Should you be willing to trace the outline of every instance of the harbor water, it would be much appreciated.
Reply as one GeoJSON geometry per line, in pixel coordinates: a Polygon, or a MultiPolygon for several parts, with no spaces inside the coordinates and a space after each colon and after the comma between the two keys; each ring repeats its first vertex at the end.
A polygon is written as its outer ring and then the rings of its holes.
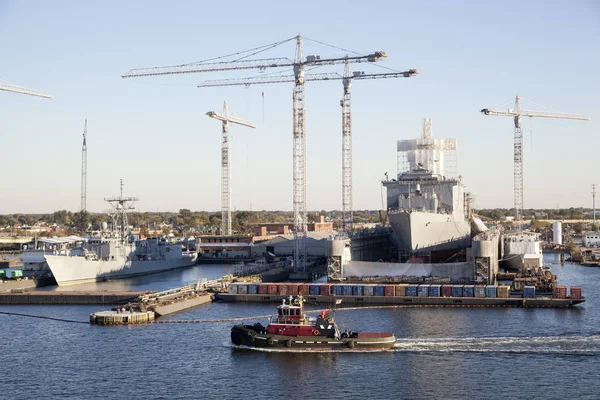
{"type": "MultiPolygon", "coordinates": [[[[0,363],[3,367],[2,398],[13,399],[50,398],[73,399],[96,399],[139,398],[150,399],[201,398],[387,398],[494,399],[567,398],[598,399],[600,391],[600,269],[558,264],[558,255],[545,255],[561,285],[581,286],[587,301],[573,309],[467,308],[392,308],[336,312],[336,319],[341,329],[391,331],[400,339],[394,351],[374,353],[322,352],[289,353],[232,348],[229,335],[233,323],[171,324],[102,327],[87,324],[89,313],[101,310],[102,306],[1,306],[0,310],[81,321],[73,323],[0,315],[0,363]]],[[[230,266],[201,266],[128,280],[97,283],[82,290],[163,290],[204,277],[211,278],[229,273],[230,266]]],[[[274,310],[274,304],[215,303],[170,316],[166,319],[220,319],[271,314],[274,310]]],[[[79,284],[66,289],[70,290],[87,287],[79,284]]]]}

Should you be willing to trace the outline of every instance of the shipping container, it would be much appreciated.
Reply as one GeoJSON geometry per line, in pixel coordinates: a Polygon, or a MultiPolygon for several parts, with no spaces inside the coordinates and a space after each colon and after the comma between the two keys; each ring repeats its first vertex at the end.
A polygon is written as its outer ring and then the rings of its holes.
{"type": "Polygon", "coordinates": [[[384,286],[375,286],[373,295],[376,296],[384,296],[385,294],[385,290],[384,286]]]}
{"type": "Polygon", "coordinates": [[[277,284],[269,284],[268,287],[268,294],[271,295],[277,295],[279,292],[279,285],[277,284]]]}
{"type": "Polygon", "coordinates": [[[258,284],[249,284],[247,289],[247,293],[250,294],[258,294],[258,284]]]}
{"type": "Polygon", "coordinates": [[[429,297],[441,297],[441,291],[442,285],[436,284],[432,284],[429,288],[429,297]]]}
{"type": "Polygon", "coordinates": [[[462,297],[463,295],[463,285],[453,285],[452,288],[452,297],[462,297]]]}
{"type": "Polygon", "coordinates": [[[363,296],[363,286],[361,285],[353,285],[352,288],[352,295],[355,296],[363,296]]]}
{"type": "Polygon", "coordinates": [[[238,284],[234,283],[233,283],[229,285],[228,289],[228,293],[231,294],[237,294],[238,292],[238,284]]]}
{"type": "Polygon", "coordinates": [[[364,285],[363,288],[363,292],[364,296],[373,296],[374,294],[374,285],[364,285]]]}
{"type": "Polygon", "coordinates": [[[483,285],[476,285],[474,291],[474,297],[478,298],[482,298],[486,297],[486,293],[485,286],[483,285]]]}
{"type": "Polygon", "coordinates": [[[491,298],[496,298],[497,296],[497,286],[495,285],[487,285],[485,291],[486,289],[486,297],[491,298]]]}
{"type": "Polygon", "coordinates": [[[509,298],[510,294],[510,286],[503,285],[499,285],[497,288],[497,298],[509,298]]]}
{"type": "Polygon", "coordinates": [[[315,295],[319,295],[321,294],[320,289],[320,285],[310,285],[309,288],[309,294],[315,296],[315,295]]]}
{"type": "Polygon", "coordinates": [[[343,286],[339,284],[335,284],[332,288],[333,289],[332,294],[338,295],[343,295],[343,286]]]}
{"type": "Polygon", "coordinates": [[[428,297],[429,293],[429,289],[430,285],[426,284],[423,284],[418,286],[418,296],[421,297],[428,297]]]}
{"type": "Polygon", "coordinates": [[[279,284],[277,285],[278,289],[278,295],[283,295],[287,296],[289,294],[288,291],[288,285],[286,284],[279,284]]]}
{"type": "Polygon", "coordinates": [[[237,293],[240,294],[248,294],[248,285],[246,284],[237,284],[238,288],[237,293]]]}
{"type": "Polygon", "coordinates": [[[452,285],[444,284],[441,288],[441,296],[444,297],[451,297],[453,296],[452,291],[453,286],[452,285]]]}
{"type": "Polygon", "coordinates": [[[258,294],[266,294],[270,293],[268,291],[269,288],[267,287],[270,285],[266,284],[259,284],[258,289],[258,294]]]}
{"type": "Polygon", "coordinates": [[[571,286],[570,289],[570,297],[573,299],[581,299],[582,297],[582,292],[581,287],[575,286],[571,286]]]}
{"type": "Polygon", "coordinates": [[[351,296],[352,294],[352,285],[343,285],[343,295],[347,296],[351,296]]]}
{"type": "Polygon", "coordinates": [[[406,296],[406,289],[408,285],[406,284],[400,284],[395,286],[395,296],[402,296],[402,297],[406,296]]]}
{"type": "Polygon", "coordinates": [[[418,289],[419,285],[413,284],[409,284],[406,288],[406,296],[413,297],[419,296],[418,295],[418,289]]]}
{"type": "Polygon", "coordinates": [[[299,284],[288,284],[288,295],[298,295],[299,293],[299,284]]]}
{"type": "Polygon", "coordinates": [[[535,286],[524,286],[523,295],[524,298],[535,298],[535,286]]]}
{"type": "Polygon", "coordinates": [[[554,287],[553,296],[554,298],[563,299],[567,298],[567,287],[565,286],[556,286],[554,287]]]}
{"type": "Polygon", "coordinates": [[[310,285],[308,284],[300,284],[299,286],[298,293],[304,296],[306,296],[310,295],[310,285]]]}
{"type": "Polygon", "coordinates": [[[5,270],[0,270],[0,277],[4,277],[6,275],[5,270]]]}
{"type": "Polygon", "coordinates": [[[393,285],[387,285],[385,286],[384,287],[384,295],[387,296],[395,296],[395,286],[393,285]]]}
{"type": "Polygon", "coordinates": [[[332,285],[330,284],[323,284],[325,285],[320,285],[320,295],[329,296],[332,294],[331,289],[332,291],[332,285]]]}
{"type": "Polygon", "coordinates": [[[463,288],[463,297],[474,297],[474,292],[475,286],[473,285],[465,285],[463,288]]]}

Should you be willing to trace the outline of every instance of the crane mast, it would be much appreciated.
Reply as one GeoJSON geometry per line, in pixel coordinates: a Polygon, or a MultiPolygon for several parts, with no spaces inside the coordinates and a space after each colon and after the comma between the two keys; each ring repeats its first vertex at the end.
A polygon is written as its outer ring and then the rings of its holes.
{"type": "Polygon", "coordinates": [[[83,139],[82,150],[81,178],[81,212],[85,212],[87,208],[86,202],[87,200],[87,140],[87,120],[86,118],[84,125],[83,139]]]}
{"type": "Polygon", "coordinates": [[[347,233],[352,232],[353,218],[352,195],[352,185],[353,181],[352,174],[352,126],[351,103],[351,79],[349,63],[345,63],[343,86],[344,89],[343,98],[340,103],[342,108],[342,232],[347,233]]]}
{"type": "Polygon", "coordinates": [[[522,226],[521,221],[524,204],[523,197],[523,139],[521,123],[523,116],[562,119],[585,120],[590,120],[585,115],[571,114],[560,112],[536,111],[522,110],[520,102],[521,98],[517,94],[514,109],[505,110],[483,109],[481,111],[484,115],[499,116],[508,116],[513,117],[514,125],[514,200],[515,216],[518,231],[522,232],[522,226]]]}
{"type": "Polygon", "coordinates": [[[233,123],[252,128],[256,128],[253,124],[234,118],[229,115],[229,109],[227,101],[225,100],[221,116],[212,110],[206,113],[209,117],[222,121],[221,150],[221,235],[232,235],[232,230],[231,207],[230,166],[230,146],[229,123],[233,123]]]}

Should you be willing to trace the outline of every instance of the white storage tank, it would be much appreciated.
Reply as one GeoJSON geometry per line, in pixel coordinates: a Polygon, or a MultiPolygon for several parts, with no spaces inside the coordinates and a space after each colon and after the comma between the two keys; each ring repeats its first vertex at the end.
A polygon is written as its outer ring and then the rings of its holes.
{"type": "Polygon", "coordinates": [[[554,245],[561,245],[563,244],[562,239],[562,223],[557,221],[553,223],[553,239],[554,245]]]}

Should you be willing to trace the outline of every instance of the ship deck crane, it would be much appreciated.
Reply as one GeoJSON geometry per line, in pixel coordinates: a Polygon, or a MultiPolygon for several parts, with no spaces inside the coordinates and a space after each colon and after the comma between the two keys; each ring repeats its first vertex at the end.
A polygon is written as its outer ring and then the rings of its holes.
{"type": "Polygon", "coordinates": [[[52,98],[52,96],[44,92],[34,89],[30,89],[23,87],[3,82],[0,82],[0,90],[28,95],[45,98],[52,98]]]}
{"type": "Polygon", "coordinates": [[[231,207],[230,171],[230,148],[229,123],[233,123],[251,128],[256,128],[252,123],[239,119],[230,115],[229,108],[225,100],[223,107],[222,115],[212,110],[205,114],[211,118],[222,121],[222,135],[221,158],[221,211],[222,215],[221,224],[221,235],[232,235],[231,207]]]}
{"type": "Polygon", "coordinates": [[[521,126],[521,121],[522,117],[551,118],[558,119],[589,120],[588,116],[560,112],[546,111],[538,111],[522,110],[520,106],[520,97],[516,95],[514,109],[503,110],[487,109],[480,110],[484,115],[513,117],[514,121],[514,199],[515,217],[518,227],[519,233],[522,229],[521,221],[523,206],[523,138],[521,126]]]}
{"type": "MultiPolygon", "coordinates": [[[[351,80],[379,79],[409,77],[419,74],[416,69],[398,72],[367,74],[361,71],[350,72],[349,63],[345,63],[345,71],[343,76],[337,73],[321,73],[305,74],[304,81],[317,81],[342,80],[344,88],[343,98],[340,102],[342,109],[342,233],[349,234],[353,229],[352,192],[352,149],[351,80]]],[[[239,86],[249,86],[253,84],[271,84],[295,82],[295,75],[281,75],[279,76],[261,76],[246,78],[215,80],[208,80],[198,85],[198,87],[239,86]]]]}
{"type": "MultiPolygon", "coordinates": [[[[299,272],[306,272],[306,245],[307,229],[306,206],[306,142],[305,99],[304,95],[305,67],[341,64],[347,62],[376,62],[388,56],[385,52],[379,51],[366,55],[360,55],[348,57],[328,58],[312,55],[304,58],[303,51],[302,37],[298,34],[296,37],[250,50],[255,54],[275,47],[292,40],[296,40],[296,52],[294,60],[286,58],[275,58],[248,60],[246,56],[234,61],[219,61],[209,60],[205,62],[164,67],[133,69],[121,76],[125,78],[207,72],[258,69],[263,72],[270,68],[276,68],[293,67],[294,73],[293,104],[293,199],[294,221],[294,269],[299,272]]],[[[249,51],[234,54],[248,53],[249,51]]]]}

